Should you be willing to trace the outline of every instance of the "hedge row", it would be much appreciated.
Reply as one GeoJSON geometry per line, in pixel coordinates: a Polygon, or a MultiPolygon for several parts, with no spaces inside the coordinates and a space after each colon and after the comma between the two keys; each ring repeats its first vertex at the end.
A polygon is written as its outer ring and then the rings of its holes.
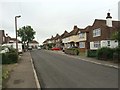
{"type": "MultiPolygon", "coordinates": [[[[112,49],[107,47],[102,47],[104,48],[101,48],[97,50],[88,50],[87,53],[87,57],[94,57],[100,60],[120,60],[120,48],[116,48],[112,49]]],[[[74,55],[80,55],[81,52],[80,51],[78,48],[68,48],[70,49],[65,49],[65,53],[67,54],[74,55]]]]}
{"type": "Polygon", "coordinates": [[[70,49],[65,49],[65,53],[67,54],[74,55],[79,55],[80,52],[78,48],[68,48],[70,49]]]}
{"type": "Polygon", "coordinates": [[[18,56],[15,50],[14,49],[10,49],[10,52],[4,53],[2,53],[2,64],[8,64],[17,63],[18,59],[18,56]]]}
{"type": "Polygon", "coordinates": [[[88,50],[87,55],[87,57],[96,57],[97,55],[97,51],[95,50],[88,50]]]}
{"type": "Polygon", "coordinates": [[[100,60],[119,60],[120,58],[120,48],[117,48],[113,49],[106,47],[102,47],[104,48],[101,48],[97,50],[89,50],[87,54],[88,57],[95,57],[100,60]]]}

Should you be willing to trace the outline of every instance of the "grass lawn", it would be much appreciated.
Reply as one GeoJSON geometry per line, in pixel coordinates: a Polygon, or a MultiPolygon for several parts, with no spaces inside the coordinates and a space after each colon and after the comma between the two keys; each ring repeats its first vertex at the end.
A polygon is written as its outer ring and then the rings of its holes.
{"type": "Polygon", "coordinates": [[[12,71],[17,65],[17,63],[15,64],[2,65],[2,70],[1,68],[2,71],[0,79],[2,84],[3,89],[5,87],[5,83],[6,83],[10,75],[10,74],[12,71]]]}

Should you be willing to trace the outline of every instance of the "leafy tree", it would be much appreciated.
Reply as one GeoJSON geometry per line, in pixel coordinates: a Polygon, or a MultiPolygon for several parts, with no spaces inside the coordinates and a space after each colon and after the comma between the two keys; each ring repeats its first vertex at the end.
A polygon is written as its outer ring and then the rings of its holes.
{"type": "MultiPolygon", "coordinates": [[[[118,40],[118,47],[115,50],[116,53],[117,53],[118,56],[118,60],[120,60],[120,27],[118,28],[118,31],[113,34],[113,39],[118,40]]],[[[120,61],[119,61],[120,62],[120,61]]]]}
{"type": "Polygon", "coordinates": [[[27,43],[27,48],[28,46],[30,41],[32,41],[35,37],[34,36],[36,32],[35,32],[31,26],[24,26],[21,28],[19,28],[18,33],[18,35],[21,39],[24,46],[25,46],[25,43],[27,43]]]}
{"type": "Polygon", "coordinates": [[[120,31],[116,32],[113,34],[113,39],[114,39],[118,40],[118,44],[120,48],[120,31]]]}

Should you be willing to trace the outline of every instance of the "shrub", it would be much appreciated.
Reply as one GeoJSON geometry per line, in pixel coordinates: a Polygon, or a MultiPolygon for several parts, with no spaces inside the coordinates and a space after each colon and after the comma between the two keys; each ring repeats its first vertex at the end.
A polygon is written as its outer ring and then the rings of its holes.
{"type": "Polygon", "coordinates": [[[120,47],[118,47],[114,49],[113,56],[113,60],[118,60],[116,61],[120,62],[120,47]]]}
{"type": "Polygon", "coordinates": [[[88,50],[87,53],[87,57],[96,57],[97,56],[96,52],[98,51],[94,50],[88,50]]]}
{"type": "Polygon", "coordinates": [[[17,63],[18,59],[18,56],[15,50],[16,49],[10,49],[10,52],[4,53],[2,53],[2,64],[6,64],[17,63]]]}
{"type": "Polygon", "coordinates": [[[97,58],[100,59],[105,60],[114,58],[113,57],[113,52],[114,50],[110,48],[106,47],[104,47],[102,48],[97,50],[97,58]]]}
{"type": "Polygon", "coordinates": [[[80,53],[78,48],[68,48],[70,49],[65,49],[65,53],[67,54],[74,55],[79,55],[79,53],[80,53]]]}

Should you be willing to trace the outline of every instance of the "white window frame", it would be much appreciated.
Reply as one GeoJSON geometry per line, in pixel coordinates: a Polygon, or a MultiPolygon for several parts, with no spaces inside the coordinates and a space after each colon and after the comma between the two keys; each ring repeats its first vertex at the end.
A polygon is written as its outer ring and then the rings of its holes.
{"type": "Polygon", "coordinates": [[[95,29],[93,31],[93,37],[96,37],[101,36],[101,29],[99,28],[95,29]]]}
{"type": "Polygon", "coordinates": [[[101,44],[100,46],[100,41],[95,41],[94,44],[94,48],[100,48],[101,44]]]}
{"type": "Polygon", "coordinates": [[[81,48],[85,48],[85,42],[79,42],[79,47],[81,48]]]}

